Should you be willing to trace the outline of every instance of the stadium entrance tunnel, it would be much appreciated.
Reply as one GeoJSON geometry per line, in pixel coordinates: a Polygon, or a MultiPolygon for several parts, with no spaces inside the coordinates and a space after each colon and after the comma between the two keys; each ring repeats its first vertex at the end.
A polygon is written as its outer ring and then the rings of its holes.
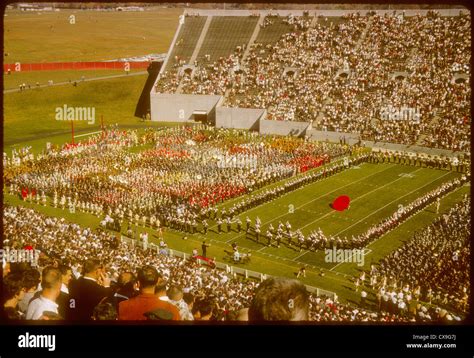
{"type": "Polygon", "coordinates": [[[469,75],[468,75],[464,73],[458,73],[453,76],[452,83],[460,84],[461,83],[467,83],[469,80],[469,75]]]}
{"type": "Polygon", "coordinates": [[[283,72],[283,76],[289,78],[293,78],[293,79],[297,77],[299,73],[299,69],[295,67],[286,67],[283,72]]]}
{"type": "Polygon", "coordinates": [[[176,122],[188,122],[192,123],[199,120],[211,125],[215,124],[216,108],[222,99],[222,96],[216,95],[203,95],[181,94],[163,94],[152,92],[150,93],[151,111],[151,121],[176,122]]]}
{"type": "Polygon", "coordinates": [[[208,112],[206,111],[198,110],[193,112],[193,118],[195,122],[201,122],[199,123],[207,124],[208,122],[208,112]]]}
{"type": "Polygon", "coordinates": [[[400,72],[393,72],[391,75],[391,79],[394,80],[398,81],[402,81],[406,78],[409,77],[409,73],[408,72],[404,72],[398,71],[400,72]]]}
{"type": "Polygon", "coordinates": [[[181,67],[179,71],[179,76],[181,77],[186,76],[190,76],[188,77],[193,78],[195,74],[197,67],[193,65],[185,65],[181,67]]]}

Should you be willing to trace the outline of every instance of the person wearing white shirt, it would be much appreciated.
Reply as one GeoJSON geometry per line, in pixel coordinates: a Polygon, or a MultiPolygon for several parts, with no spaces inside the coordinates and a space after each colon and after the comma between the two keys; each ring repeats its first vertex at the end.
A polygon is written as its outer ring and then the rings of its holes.
{"type": "Polygon", "coordinates": [[[361,292],[361,297],[360,306],[363,307],[365,306],[365,304],[367,296],[367,291],[366,293],[363,289],[361,292]]]}
{"type": "Polygon", "coordinates": [[[31,301],[28,307],[26,315],[26,320],[37,320],[42,319],[43,313],[47,311],[58,314],[58,305],[56,301],[60,294],[62,283],[62,276],[60,270],[51,266],[44,268],[42,275],[42,279],[41,284],[42,290],[39,297],[31,301]]]}
{"type": "Polygon", "coordinates": [[[234,254],[234,262],[240,262],[240,253],[237,251],[235,251],[234,254]]]}
{"type": "Polygon", "coordinates": [[[160,300],[168,302],[170,301],[169,297],[167,295],[167,283],[165,279],[160,275],[160,276],[156,285],[155,286],[155,294],[160,300]]]}
{"type": "Polygon", "coordinates": [[[183,291],[181,287],[177,286],[171,286],[167,291],[167,297],[169,298],[168,302],[169,302],[177,307],[180,313],[182,320],[192,321],[194,318],[188,305],[183,298],[183,291]]]}
{"type": "Polygon", "coordinates": [[[30,300],[34,297],[36,292],[38,291],[38,287],[40,283],[41,274],[35,269],[31,269],[23,273],[24,277],[25,290],[26,290],[25,294],[22,300],[18,304],[19,309],[22,313],[26,313],[30,300]]]}

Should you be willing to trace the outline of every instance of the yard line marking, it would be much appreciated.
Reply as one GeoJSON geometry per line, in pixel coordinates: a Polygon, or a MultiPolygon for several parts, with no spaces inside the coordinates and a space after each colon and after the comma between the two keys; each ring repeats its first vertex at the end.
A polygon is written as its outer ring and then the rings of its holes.
{"type": "MultiPolygon", "coordinates": [[[[386,235],[395,230],[407,222],[407,221],[421,213],[423,211],[419,211],[421,212],[418,212],[410,218],[409,218],[399,225],[392,230],[389,231],[384,234],[375,240],[369,243],[364,249],[367,249],[371,251],[367,253],[369,254],[372,250],[368,249],[368,248],[379,240],[386,235]]],[[[437,180],[442,178],[451,173],[452,172],[447,172],[447,173],[440,177],[434,180],[427,184],[426,184],[419,188],[415,190],[414,191],[418,190],[432,183],[437,180]]],[[[451,192],[446,193],[445,197],[453,193],[458,190],[460,189],[458,187],[457,189],[451,192]]],[[[330,269],[330,271],[331,271],[341,264],[339,264],[330,269]]],[[[426,206],[423,210],[432,205],[434,204],[429,204],[431,205],[426,206]]],[[[403,196],[406,196],[412,193],[413,191],[405,195],[403,196]]]]}
{"type": "MultiPolygon", "coordinates": [[[[226,205],[238,199],[242,201],[245,197],[249,198],[254,197],[262,193],[265,190],[259,191],[259,194],[247,194],[228,200],[216,207],[221,208],[226,205]]],[[[302,186],[294,190],[285,193],[272,200],[277,200],[286,196],[294,193],[298,191],[306,188],[311,185],[318,183],[319,180],[302,186]]],[[[248,213],[257,209],[264,205],[270,203],[271,201],[267,202],[260,204],[242,212],[239,216],[244,213],[248,213]]],[[[291,180],[301,178],[297,175],[283,180],[286,183],[291,180]]],[[[344,173],[347,169],[342,172],[335,173],[333,176],[344,173]]],[[[213,228],[217,227],[217,224],[213,224],[215,225],[209,227],[209,229],[213,229],[213,228]]],[[[338,163],[337,159],[335,162],[326,164],[326,165],[331,164],[338,163]]],[[[271,188],[274,189],[279,186],[276,186],[271,188]]],[[[323,180],[331,177],[329,177],[320,180],[323,180]]],[[[352,182],[347,185],[353,184],[352,182]]],[[[360,165],[365,164],[364,162],[360,165]]],[[[280,205],[283,207],[283,205],[279,204],[280,205]]]]}
{"type": "MultiPolygon", "coordinates": [[[[287,261],[291,261],[304,265],[308,267],[312,267],[315,269],[319,269],[320,273],[321,271],[325,271],[333,273],[337,275],[341,275],[345,277],[351,278],[353,276],[344,273],[335,271],[333,272],[320,266],[316,267],[312,265],[310,265],[304,262],[296,260],[297,259],[286,259],[286,258],[283,260],[287,261]]],[[[333,279],[332,277],[331,279],[333,279]]]]}
{"type": "MultiPolygon", "coordinates": [[[[394,180],[382,186],[376,188],[358,197],[351,201],[351,203],[356,201],[370,194],[396,182],[397,181],[404,179],[406,179],[404,177],[400,177],[400,178],[394,180]]],[[[315,220],[300,228],[299,227],[300,230],[316,222],[321,220],[326,217],[332,214],[334,214],[334,211],[332,211],[315,220]]],[[[416,172],[423,169],[424,168],[421,168],[414,171],[415,172],[416,172]]]]}
{"type": "MultiPolygon", "coordinates": [[[[337,264],[328,271],[330,271],[332,272],[335,268],[344,263],[354,263],[349,261],[349,262],[344,261],[337,264]]],[[[364,261],[365,259],[365,255],[371,254],[369,253],[373,251],[370,249],[364,248],[364,261]]],[[[333,271],[336,273],[337,273],[344,274],[338,271],[333,271]]],[[[350,258],[352,258],[354,254],[351,254],[350,258]]]]}
{"type": "MultiPolygon", "coordinates": [[[[249,193],[229,199],[222,203],[215,206],[220,209],[231,203],[241,200],[247,196],[248,198],[255,196],[259,194],[264,191],[267,186],[271,186],[272,188],[276,188],[278,183],[287,182],[293,179],[303,178],[306,174],[314,174],[320,171],[326,167],[326,168],[331,164],[342,163],[346,156],[339,158],[335,159],[333,162],[327,163],[322,166],[311,169],[304,174],[300,173],[290,177],[284,179],[278,180],[278,181],[258,189],[255,191],[259,193],[258,194],[254,193],[249,193]]],[[[310,185],[316,183],[314,182],[305,185],[285,194],[281,195],[279,198],[302,189],[310,185]]],[[[361,165],[366,164],[364,161],[361,165]]],[[[252,208],[247,211],[254,210],[252,208]]],[[[266,203],[256,206],[264,205],[266,203]]],[[[350,156],[346,157],[350,159],[350,156]]],[[[337,173],[333,175],[341,174],[337,173]]]]}
{"type": "Polygon", "coordinates": [[[92,132],[84,134],[78,135],[73,136],[76,138],[84,136],[87,136],[95,134],[102,133],[102,131],[95,131],[97,132],[92,132]]]}
{"type": "MultiPolygon", "coordinates": [[[[450,192],[448,192],[443,196],[441,200],[446,198],[457,191],[463,187],[459,187],[454,190],[450,192]]],[[[385,234],[373,241],[369,244],[366,246],[368,247],[372,246],[374,244],[384,236],[385,236],[385,234]]],[[[410,220],[414,217],[420,214],[423,211],[419,211],[421,212],[418,212],[413,216],[405,221],[400,225],[399,226],[403,225],[405,223],[409,220],[410,220]]],[[[433,203],[423,208],[426,209],[431,206],[435,204],[433,203]]],[[[386,234],[388,234],[387,232],[386,234]]]]}
{"type": "MultiPolygon", "coordinates": [[[[370,194],[373,192],[383,188],[399,180],[404,179],[404,177],[400,177],[382,186],[376,188],[372,190],[353,200],[353,202],[364,197],[365,196],[370,194]]],[[[308,224],[300,228],[301,229],[318,221],[329,215],[333,214],[333,211],[330,212],[308,224]]],[[[296,260],[310,251],[309,250],[305,250],[302,254],[299,255],[295,258],[289,260],[296,262],[300,263],[301,262],[296,260]]],[[[367,178],[374,175],[378,173],[381,173],[393,167],[394,166],[392,166],[388,168],[376,173],[370,175],[365,178],[367,178]]],[[[256,251],[260,252],[266,248],[266,246],[263,247],[256,251]]],[[[419,168],[412,172],[413,173],[414,173],[424,168],[419,168]]],[[[238,237],[235,238],[225,242],[228,243],[233,240],[240,238],[238,237]]],[[[328,194],[333,193],[331,192],[330,192],[319,197],[319,198],[327,195],[328,194]]],[[[347,186],[357,182],[353,182],[351,183],[344,186],[347,186]]],[[[332,192],[342,189],[341,188],[343,187],[341,187],[337,189],[332,192]]],[[[307,205],[309,202],[307,203],[300,206],[301,207],[307,205]]],[[[264,224],[268,223],[269,222],[265,222],[264,224]]],[[[311,200],[314,201],[315,199],[311,200]]],[[[360,181],[363,179],[359,180],[360,181]]]]}
{"type": "Polygon", "coordinates": [[[370,214],[366,216],[352,225],[337,233],[334,235],[338,235],[356,225],[362,221],[378,212],[388,206],[394,202],[419,190],[423,188],[444,177],[449,174],[449,172],[420,187],[415,189],[412,191],[392,201],[370,214]]]}
{"type": "MultiPolygon", "coordinates": [[[[356,201],[374,192],[387,186],[392,184],[397,181],[406,178],[404,177],[399,177],[399,178],[392,181],[382,186],[376,188],[362,195],[351,201],[351,203],[356,201]]],[[[299,228],[299,230],[300,230],[319,221],[328,216],[334,214],[334,210],[320,217],[304,226],[299,228]]],[[[311,251],[307,250],[304,250],[306,251],[302,254],[296,257],[295,259],[300,257],[309,252],[311,251]]],[[[414,171],[413,172],[413,173],[423,169],[424,168],[420,168],[414,171]]]]}
{"type": "Polygon", "coordinates": [[[294,258],[294,260],[296,260],[310,251],[306,250],[303,252],[303,253],[294,258]]]}
{"type": "Polygon", "coordinates": [[[364,180],[370,177],[381,173],[389,169],[393,168],[393,166],[390,166],[390,167],[383,170],[379,172],[377,172],[361,179],[353,182],[348,183],[348,184],[338,188],[330,192],[324,194],[310,201],[303,204],[298,207],[295,208],[298,209],[299,209],[321,198],[339,190],[346,187],[364,180]]]}
{"type": "MultiPolygon", "coordinates": [[[[356,181],[351,182],[330,192],[328,192],[310,201],[295,208],[295,209],[299,209],[312,202],[339,190],[346,187],[359,182],[367,179],[375,175],[379,174],[396,166],[395,164],[394,164],[389,167],[381,171],[377,171],[377,172],[364,177],[356,181]]],[[[269,220],[263,223],[262,226],[274,221],[288,214],[288,213],[285,212],[284,214],[280,215],[269,220]]],[[[244,235],[240,235],[227,241],[225,242],[228,243],[239,238],[243,236],[244,235]]],[[[253,210],[254,209],[250,209],[249,211],[253,210]]],[[[337,173],[340,174],[342,173],[337,173]]]]}

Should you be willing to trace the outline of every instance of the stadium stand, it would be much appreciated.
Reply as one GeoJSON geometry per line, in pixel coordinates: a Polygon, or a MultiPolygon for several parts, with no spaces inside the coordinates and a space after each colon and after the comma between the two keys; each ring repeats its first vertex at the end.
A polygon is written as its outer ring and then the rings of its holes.
{"type": "MultiPolygon", "coordinates": [[[[247,56],[242,55],[258,20],[258,16],[230,16],[214,17],[197,59],[198,68],[183,74],[180,89],[187,94],[224,96],[224,106],[267,109],[267,120],[311,122],[314,130],[357,134],[362,140],[420,146],[456,151],[468,151],[470,146],[470,84],[464,79],[470,74],[470,14],[441,12],[404,13],[348,12],[341,16],[300,16],[267,14],[259,25],[260,29],[254,43],[246,49],[247,56]]],[[[177,88],[174,76],[169,85],[158,85],[159,92],[172,93],[177,88]]],[[[162,83],[170,78],[163,76],[162,83]]]]}
{"type": "Polygon", "coordinates": [[[201,16],[195,17],[187,17],[185,22],[178,36],[178,40],[170,55],[170,59],[167,66],[165,70],[170,71],[175,68],[180,62],[187,63],[191,57],[193,52],[202,30],[206,21],[207,17],[201,16]]]}
{"type": "Polygon", "coordinates": [[[213,19],[197,59],[200,66],[204,66],[209,63],[216,62],[219,58],[228,56],[239,46],[246,46],[258,21],[258,17],[218,17],[213,19]],[[204,57],[209,54],[208,60],[204,57]]]}

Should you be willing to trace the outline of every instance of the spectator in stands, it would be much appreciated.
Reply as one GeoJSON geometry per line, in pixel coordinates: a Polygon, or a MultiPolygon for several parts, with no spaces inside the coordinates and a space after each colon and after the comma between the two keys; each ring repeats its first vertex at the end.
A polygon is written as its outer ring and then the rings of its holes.
{"type": "Polygon", "coordinates": [[[23,298],[25,294],[26,290],[25,286],[23,282],[23,275],[20,273],[10,273],[3,278],[3,313],[6,319],[17,320],[21,318],[22,314],[19,309],[18,304],[23,298]]]}
{"type": "Polygon", "coordinates": [[[213,306],[212,302],[208,299],[202,299],[197,302],[196,303],[193,309],[194,319],[198,321],[210,321],[213,314],[213,306]]]}
{"type": "Polygon", "coordinates": [[[59,307],[58,309],[60,317],[66,317],[69,305],[69,286],[72,279],[72,270],[70,266],[64,265],[59,265],[58,267],[61,272],[62,276],[62,280],[61,291],[57,301],[59,307]]]}
{"type": "Polygon", "coordinates": [[[138,271],[138,282],[140,293],[139,295],[128,300],[125,300],[119,303],[119,307],[118,320],[145,320],[150,316],[163,320],[180,320],[179,310],[169,302],[165,302],[159,299],[155,293],[155,287],[159,279],[159,275],[156,269],[150,266],[145,266],[138,271]]]}
{"type": "Polygon", "coordinates": [[[309,320],[309,294],[303,284],[296,280],[281,278],[271,278],[262,282],[257,289],[254,297],[248,311],[249,321],[305,321],[309,320]]]}
{"type": "Polygon", "coordinates": [[[184,299],[183,291],[181,287],[176,285],[172,285],[167,291],[167,297],[169,297],[169,302],[174,305],[179,309],[180,316],[182,320],[195,320],[191,312],[190,308],[184,299]]]}
{"type": "MultiPolygon", "coordinates": [[[[470,73],[470,38],[461,34],[469,31],[471,15],[443,16],[434,11],[423,15],[404,17],[402,22],[397,14],[369,14],[349,13],[341,17],[341,23],[335,25],[326,18],[310,27],[306,17],[286,16],[282,20],[290,26],[277,41],[270,43],[255,42],[244,59],[241,47],[209,64],[201,63],[192,74],[177,75],[183,61],[178,60],[163,73],[155,88],[157,92],[171,93],[180,87],[183,93],[225,95],[226,104],[233,107],[267,108],[267,119],[313,122],[316,129],[359,134],[362,139],[378,142],[395,142],[410,145],[417,144],[456,151],[468,151],[470,146],[469,103],[470,87],[468,82],[452,80],[455,73],[470,73]],[[403,106],[418,111],[421,117],[417,119],[387,120],[380,113],[389,105],[400,111],[403,106]],[[283,75],[285,68],[290,66],[298,68],[298,72],[289,71],[292,75],[283,75]],[[395,72],[408,72],[409,76],[394,76],[395,72]],[[419,96],[430,92],[432,96],[419,96]]],[[[265,16],[261,31],[275,22],[270,16],[265,16]]]]}
{"type": "Polygon", "coordinates": [[[93,313],[92,319],[95,320],[101,320],[110,321],[117,320],[117,311],[113,304],[109,302],[101,302],[94,308],[93,313]]]}
{"type": "Polygon", "coordinates": [[[96,259],[89,259],[85,261],[83,268],[83,276],[76,280],[71,282],[69,289],[69,294],[70,302],[67,313],[68,319],[75,320],[90,320],[93,314],[94,307],[105,297],[111,296],[112,292],[110,288],[110,279],[104,270],[104,267],[100,261],[96,259]]]}
{"type": "Polygon", "coordinates": [[[26,291],[23,298],[18,305],[19,310],[24,314],[26,313],[29,304],[34,295],[38,288],[41,279],[41,275],[37,269],[29,269],[23,272],[23,279],[26,291]]]}
{"type": "Polygon", "coordinates": [[[118,307],[120,302],[127,300],[136,296],[137,295],[136,286],[137,284],[135,276],[132,272],[124,272],[119,275],[117,284],[113,298],[115,308],[118,312],[118,307]]]}
{"type": "Polygon", "coordinates": [[[61,271],[53,266],[49,266],[44,268],[42,273],[41,286],[42,289],[38,297],[34,299],[29,303],[26,315],[26,319],[33,320],[43,319],[43,315],[45,311],[55,313],[53,314],[59,315],[57,300],[61,292],[62,278],[61,271]]]}

